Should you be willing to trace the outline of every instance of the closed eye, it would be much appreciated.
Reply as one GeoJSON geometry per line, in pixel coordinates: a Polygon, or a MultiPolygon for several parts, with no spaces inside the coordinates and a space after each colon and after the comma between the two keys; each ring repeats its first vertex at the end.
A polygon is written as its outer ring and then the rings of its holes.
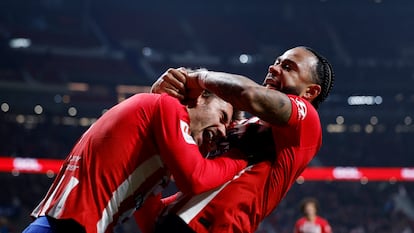
{"type": "Polygon", "coordinates": [[[228,124],[229,126],[230,121],[229,123],[229,118],[228,114],[224,111],[222,111],[221,123],[222,123],[227,126],[228,124]]]}

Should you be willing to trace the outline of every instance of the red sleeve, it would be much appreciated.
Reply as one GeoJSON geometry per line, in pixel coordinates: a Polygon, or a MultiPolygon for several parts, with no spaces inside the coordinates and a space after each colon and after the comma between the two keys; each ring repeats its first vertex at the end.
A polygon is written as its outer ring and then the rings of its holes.
{"type": "Polygon", "coordinates": [[[161,199],[161,203],[162,202],[164,206],[167,206],[171,204],[176,201],[177,201],[177,199],[183,194],[180,192],[178,192],[172,195],[161,199]]]}
{"type": "Polygon", "coordinates": [[[294,233],[300,233],[300,229],[301,221],[299,218],[298,222],[297,220],[294,227],[294,233]]]}
{"type": "Polygon", "coordinates": [[[154,121],[155,133],[156,141],[160,150],[160,154],[167,167],[174,177],[178,188],[185,193],[194,194],[198,194],[220,186],[229,180],[247,165],[247,161],[240,159],[234,159],[227,157],[221,157],[211,160],[203,158],[189,132],[189,117],[185,107],[178,102],[175,98],[165,95],[161,95],[159,102],[159,111],[155,112],[154,121]]]}
{"type": "Polygon", "coordinates": [[[321,223],[322,229],[322,233],[332,233],[332,229],[328,222],[326,221],[328,220],[322,219],[322,225],[321,223]]]}
{"type": "Polygon", "coordinates": [[[299,124],[302,120],[304,120],[310,111],[314,111],[314,109],[309,107],[305,100],[297,96],[293,95],[288,95],[289,98],[291,102],[292,108],[290,119],[289,118],[288,125],[290,125],[290,126],[299,124]]]}
{"type": "Polygon", "coordinates": [[[164,206],[162,201],[161,200],[161,193],[157,195],[152,195],[148,197],[141,207],[136,211],[134,213],[134,218],[139,228],[142,233],[150,233],[154,232],[155,224],[159,215],[165,206],[164,206]]]}

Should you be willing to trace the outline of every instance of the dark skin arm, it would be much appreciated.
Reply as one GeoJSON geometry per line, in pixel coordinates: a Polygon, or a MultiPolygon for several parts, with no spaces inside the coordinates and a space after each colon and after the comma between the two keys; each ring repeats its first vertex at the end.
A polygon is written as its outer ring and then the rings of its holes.
{"type": "Polygon", "coordinates": [[[179,69],[170,69],[153,84],[152,92],[166,92],[171,95],[176,97],[183,96],[193,98],[204,89],[207,89],[226,101],[230,103],[237,109],[248,112],[271,124],[283,125],[287,123],[291,114],[291,103],[287,95],[279,91],[266,88],[243,76],[239,75],[217,72],[208,71],[194,72],[187,72],[181,68],[179,69]]]}

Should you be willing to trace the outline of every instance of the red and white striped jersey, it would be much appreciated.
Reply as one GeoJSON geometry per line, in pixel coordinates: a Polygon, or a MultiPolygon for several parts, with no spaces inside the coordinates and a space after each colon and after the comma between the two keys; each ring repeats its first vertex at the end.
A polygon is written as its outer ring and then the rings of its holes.
{"type": "Polygon", "coordinates": [[[312,222],[307,219],[304,217],[301,218],[296,222],[295,227],[294,233],[332,233],[332,229],[327,220],[321,217],[317,216],[315,220],[315,221],[312,222]]]}
{"type": "Polygon", "coordinates": [[[35,217],[47,215],[57,219],[72,219],[83,225],[88,233],[97,233],[112,232],[115,225],[127,217],[141,205],[150,194],[172,174],[175,178],[177,186],[184,192],[195,194],[209,190],[222,184],[233,177],[236,173],[246,166],[246,162],[240,159],[232,159],[227,157],[211,160],[207,160],[202,157],[194,140],[190,135],[189,124],[189,117],[185,106],[181,105],[178,100],[167,95],[147,94],[137,94],[110,109],[84,133],[67,157],[57,177],[45,197],[31,215],[35,217]]]}

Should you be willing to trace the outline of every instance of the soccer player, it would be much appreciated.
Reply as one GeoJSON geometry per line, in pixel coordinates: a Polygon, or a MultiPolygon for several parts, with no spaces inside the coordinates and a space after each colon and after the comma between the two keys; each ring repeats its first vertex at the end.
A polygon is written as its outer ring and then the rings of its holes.
{"type": "Polygon", "coordinates": [[[172,174],[178,187],[182,192],[195,195],[219,186],[230,179],[248,164],[245,160],[234,158],[230,155],[210,160],[204,159],[199,151],[199,147],[207,152],[217,138],[223,136],[233,114],[232,106],[209,92],[203,92],[197,99],[194,106],[184,106],[177,99],[164,94],[137,94],[120,103],[109,110],[84,133],[65,160],[60,172],[44,198],[31,215],[37,219],[23,232],[28,233],[53,232],[79,232],[96,233],[112,232],[116,224],[123,221],[145,202],[148,196],[160,192],[172,174]]]}
{"type": "Polygon", "coordinates": [[[307,198],[302,201],[300,209],[304,216],[297,221],[294,229],[294,233],[332,233],[332,229],[327,220],[317,215],[319,208],[319,204],[317,200],[313,198],[307,198]]]}
{"type": "Polygon", "coordinates": [[[201,90],[206,89],[216,94],[233,105],[237,109],[246,111],[260,118],[253,123],[269,123],[273,133],[275,149],[273,160],[265,161],[246,168],[230,182],[217,189],[180,201],[167,217],[161,220],[157,228],[157,232],[175,232],[174,227],[182,232],[227,232],[254,232],[261,221],[275,209],[296,179],[303,171],[319,150],[322,142],[322,131],[317,109],[330,93],[334,80],[334,76],[332,68],[328,61],[311,48],[305,47],[295,47],[287,51],[277,58],[274,64],[270,65],[263,86],[243,76],[225,73],[205,71],[194,73],[181,72],[180,74],[170,72],[159,79],[153,86],[153,92],[165,92],[178,98],[185,97],[188,90],[196,89],[201,90]]]}

